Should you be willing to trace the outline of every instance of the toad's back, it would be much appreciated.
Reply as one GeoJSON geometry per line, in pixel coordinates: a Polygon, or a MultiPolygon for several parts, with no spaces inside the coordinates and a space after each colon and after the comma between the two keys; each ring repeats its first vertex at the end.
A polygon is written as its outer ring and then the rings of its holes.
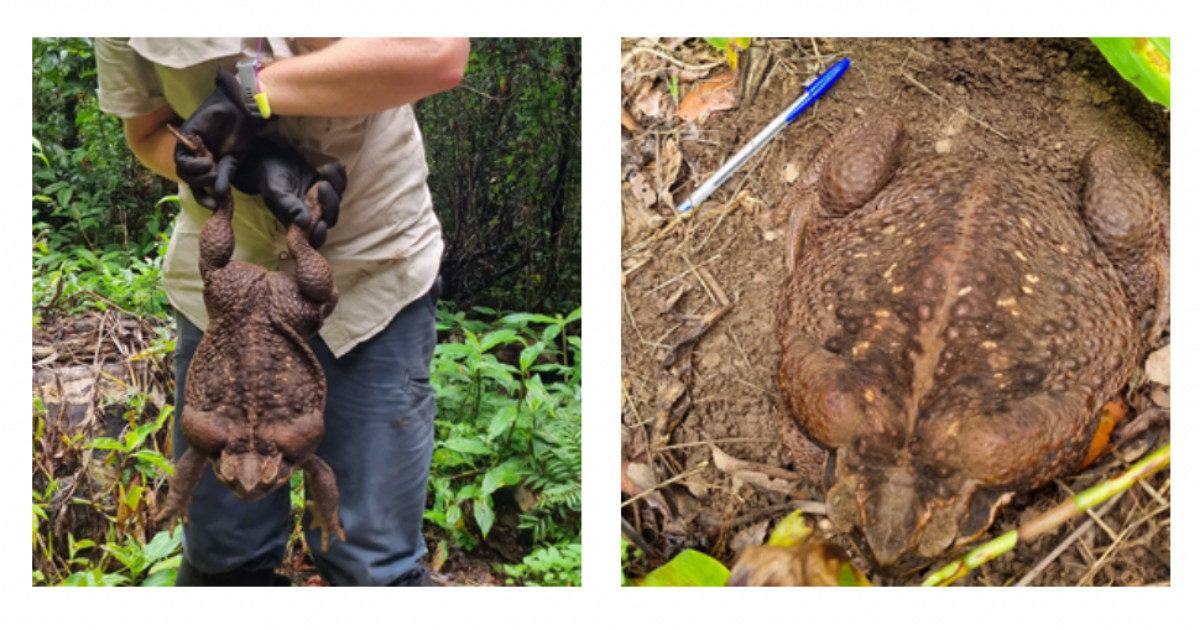
{"type": "MultiPolygon", "coordinates": [[[[1114,269],[1096,247],[1078,215],[1078,199],[1065,188],[1002,165],[938,159],[916,164],[895,174],[890,184],[861,209],[808,235],[780,305],[776,320],[785,349],[781,375],[782,390],[808,435],[830,446],[850,445],[882,465],[911,465],[947,475],[960,456],[954,443],[965,419],[1008,413],[1017,402],[1043,393],[1075,410],[1042,439],[1048,447],[1008,453],[976,471],[987,484],[1038,483],[1070,463],[1058,460],[1064,455],[1078,460],[1076,445],[1089,439],[1096,410],[1130,373],[1136,341],[1128,304],[1114,269]],[[788,346],[813,343],[825,353],[799,353],[809,365],[789,364],[788,346]]],[[[1020,426],[990,426],[975,437],[1013,446],[1006,436],[1022,431],[1020,426]]]]}
{"type": "Polygon", "coordinates": [[[203,411],[219,409],[232,421],[253,424],[260,420],[269,423],[284,423],[307,411],[324,408],[324,375],[304,338],[306,321],[280,305],[301,300],[295,281],[290,276],[235,261],[215,273],[205,294],[212,308],[210,323],[189,369],[187,400],[203,411]]]}

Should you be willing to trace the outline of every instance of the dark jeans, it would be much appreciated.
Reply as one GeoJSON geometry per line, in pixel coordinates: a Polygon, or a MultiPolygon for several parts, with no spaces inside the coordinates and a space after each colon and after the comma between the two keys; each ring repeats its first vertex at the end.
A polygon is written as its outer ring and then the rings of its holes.
{"type": "MultiPolygon", "coordinates": [[[[340,495],[339,512],[347,541],[331,538],[328,552],[321,553],[319,530],[305,529],[320,574],[334,585],[381,585],[413,582],[413,576],[423,574],[420,559],[427,552],[421,530],[433,441],[435,406],[429,373],[436,337],[433,297],[428,294],[399,312],[384,329],[337,360],[318,336],[309,343],[324,370],[328,383],[324,436],[317,453],[335,472],[340,495]]],[[[291,528],[288,487],[283,487],[256,502],[241,501],[225,488],[207,465],[193,498],[184,529],[184,557],[197,570],[207,575],[277,568],[282,562],[291,528]]],[[[201,331],[182,316],[177,316],[179,339],[175,361],[177,411],[183,409],[187,367],[202,335],[201,331]]],[[[187,447],[177,420],[173,435],[176,460],[187,447]]]]}

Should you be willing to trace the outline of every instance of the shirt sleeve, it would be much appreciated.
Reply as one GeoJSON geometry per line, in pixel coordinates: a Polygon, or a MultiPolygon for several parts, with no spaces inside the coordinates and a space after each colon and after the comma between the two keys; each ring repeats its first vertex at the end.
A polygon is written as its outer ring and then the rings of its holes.
{"type": "Polygon", "coordinates": [[[99,104],[102,111],[123,118],[131,118],[150,113],[167,104],[161,82],[152,63],[142,57],[129,46],[129,38],[95,38],[94,44],[99,86],[97,92],[99,104]]]}

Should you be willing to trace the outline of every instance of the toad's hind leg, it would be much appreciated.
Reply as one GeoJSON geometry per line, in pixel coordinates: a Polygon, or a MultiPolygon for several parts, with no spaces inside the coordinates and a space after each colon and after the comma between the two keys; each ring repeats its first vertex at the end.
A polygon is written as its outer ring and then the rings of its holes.
{"type": "Polygon", "coordinates": [[[789,272],[794,270],[805,235],[814,221],[842,216],[862,206],[879,192],[890,178],[897,164],[904,137],[903,127],[888,115],[878,114],[850,122],[835,134],[818,153],[782,203],[783,209],[790,213],[787,263],[789,272]]]}
{"type": "Polygon", "coordinates": [[[189,448],[175,465],[175,473],[171,480],[167,499],[165,504],[152,518],[157,522],[171,522],[171,529],[174,530],[174,519],[181,517],[185,518],[191,501],[192,494],[199,481],[207,459],[195,449],[189,448]]]}
{"type": "Polygon", "coordinates": [[[308,457],[301,465],[306,474],[307,482],[312,499],[306,504],[313,516],[313,521],[321,533],[321,549],[326,552],[331,532],[344,542],[346,538],[342,528],[338,513],[339,495],[335,474],[327,463],[314,454],[308,457]]]}

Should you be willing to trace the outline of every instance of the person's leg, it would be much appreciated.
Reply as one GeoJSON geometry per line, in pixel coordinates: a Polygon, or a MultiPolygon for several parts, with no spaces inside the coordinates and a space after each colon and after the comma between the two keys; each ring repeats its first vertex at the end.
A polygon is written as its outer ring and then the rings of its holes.
{"type": "Polygon", "coordinates": [[[433,297],[428,294],[399,312],[384,330],[336,360],[318,337],[311,345],[325,370],[328,383],[325,433],[317,454],[335,470],[340,497],[339,511],[347,541],[331,540],[328,552],[321,553],[319,531],[308,529],[307,535],[319,572],[334,585],[417,585],[425,582],[427,573],[420,560],[427,550],[421,533],[428,475],[433,446],[435,404],[429,373],[436,337],[433,297]]]}
{"type": "MultiPolygon", "coordinates": [[[[208,585],[270,585],[278,583],[273,572],[282,562],[291,526],[289,518],[290,502],[287,485],[255,502],[247,502],[237,498],[215,478],[210,465],[206,465],[200,482],[194,492],[183,534],[184,556],[178,572],[177,586],[208,585]]],[[[176,419],[173,425],[173,442],[174,458],[178,460],[188,448],[179,419],[185,400],[187,369],[202,335],[201,331],[181,315],[177,315],[178,337],[175,358],[176,396],[176,419]]]]}

